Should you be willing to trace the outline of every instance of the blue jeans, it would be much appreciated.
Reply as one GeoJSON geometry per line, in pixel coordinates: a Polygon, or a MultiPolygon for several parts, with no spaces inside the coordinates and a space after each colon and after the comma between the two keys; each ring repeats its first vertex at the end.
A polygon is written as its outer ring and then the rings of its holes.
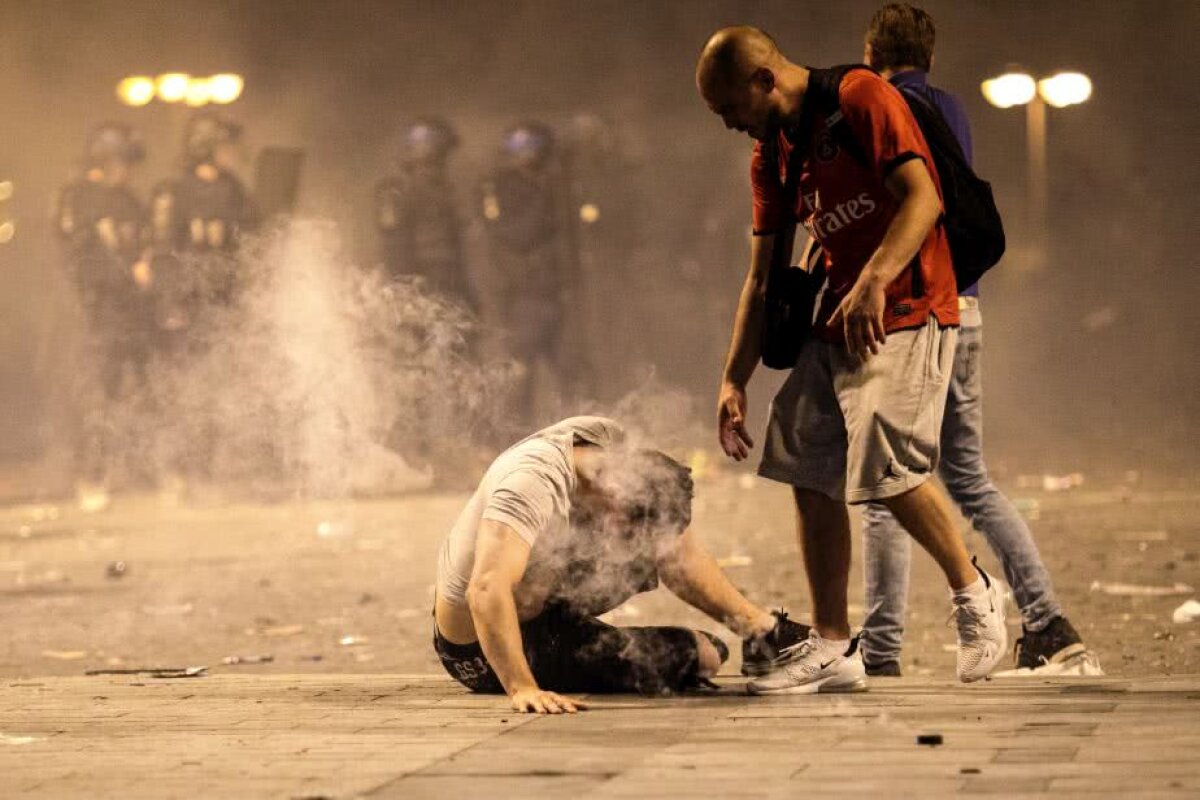
{"type": "MultiPolygon", "coordinates": [[[[990,482],[982,455],[982,389],[981,374],[982,326],[961,327],[941,434],[941,455],[937,471],[950,495],[972,526],[982,534],[998,557],[1028,630],[1039,631],[1062,613],[1047,572],[1027,524],[1007,498],[990,482]]],[[[862,645],[865,660],[873,664],[900,659],[908,592],[912,539],[882,503],[871,503],[865,507],[863,519],[865,596],[866,612],[862,645]]]]}

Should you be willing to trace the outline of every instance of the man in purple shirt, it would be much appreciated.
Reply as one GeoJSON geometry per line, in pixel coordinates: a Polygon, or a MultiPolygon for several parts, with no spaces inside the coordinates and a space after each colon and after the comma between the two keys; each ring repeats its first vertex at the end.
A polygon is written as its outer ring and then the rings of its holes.
{"type": "MultiPolygon", "coordinates": [[[[1000,560],[1023,618],[1023,636],[1018,643],[1017,667],[1050,672],[1096,664],[1061,609],[1030,530],[1012,504],[990,481],[982,455],[982,385],[980,367],[982,327],[977,285],[959,291],[961,326],[941,434],[940,478],[966,518],[983,535],[1000,560]]],[[[898,676],[909,577],[910,538],[883,504],[871,503],[864,513],[864,567],[866,615],[862,648],[867,675],[898,676]]],[[[888,4],[875,13],[866,36],[864,60],[904,93],[918,96],[938,108],[961,145],[968,162],[973,158],[969,122],[958,98],[927,83],[927,75],[933,60],[935,32],[932,18],[925,11],[906,4],[888,4]]]]}

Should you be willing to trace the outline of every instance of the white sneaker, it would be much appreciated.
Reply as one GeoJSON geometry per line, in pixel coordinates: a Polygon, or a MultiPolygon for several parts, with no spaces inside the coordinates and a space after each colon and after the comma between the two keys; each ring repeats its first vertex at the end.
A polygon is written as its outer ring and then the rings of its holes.
{"type": "Polygon", "coordinates": [[[985,591],[978,595],[956,595],[952,597],[953,609],[952,616],[957,628],[957,675],[961,682],[973,682],[986,677],[997,667],[1007,653],[1007,631],[1005,625],[1005,606],[1004,597],[995,581],[976,565],[985,586],[985,591]]]}
{"type": "Polygon", "coordinates": [[[773,669],[768,673],[749,682],[747,687],[750,694],[809,694],[821,692],[857,692],[867,690],[866,674],[856,638],[851,639],[849,647],[845,652],[831,641],[821,638],[814,629],[808,638],[781,651],[773,669]]]}

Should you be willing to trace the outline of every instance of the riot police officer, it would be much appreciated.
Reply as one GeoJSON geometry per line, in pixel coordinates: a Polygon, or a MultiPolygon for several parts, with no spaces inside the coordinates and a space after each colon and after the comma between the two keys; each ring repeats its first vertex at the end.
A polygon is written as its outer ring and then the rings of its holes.
{"type": "Polygon", "coordinates": [[[151,273],[147,263],[147,222],[145,210],[129,186],[132,171],[146,156],[140,134],[129,126],[107,122],[94,130],[86,145],[83,176],[61,189],[56,215],[56,227],[67,248],[68,269],[79,296],[87,324],[87,334],[99,372],[100,401],[86,413],[81,458],[84,480],[104,484],[112,454],[113,414],[131,373],[135,387],[145,381],[151,346],[153,302],[151,273]]]}
{"type": "Polygon", "coordinates": [[[163,265],[164,325],[169,331],[192,327],[206,312],[231,305],[236,298],[240,277],[236,258],[242,234],[256,227],[258,215],[253,202],[236,172],[242,127],[214,113],[205,111],[190,119],[184,137],[184,170],[177,178],[161,183],[154,191],[151,205],[154,242],[163,265]]]}
{"type": "Polygon", "coordinates": [[[448,174],[448,159],[458,145],[458,135],[447,121],[439,118],[429,118],[416,121],[404,131],[397,174],[381,180],[375,190],[375,224],[380,238],[382,262],[387,273],[393,279],[419,275],[435,291],[473,311],[477,311],[476,295],[468,274],[463,252],[461,227],[454,190],[448,174]]]}
{"type": "Polygon", "coordinates": [[[565,305],[571,281],[566,235],[566,191],[555,163],[555,136],[549,127],[539,122],[523,122],[508,129],[503,136],[497,167],[482,186],[482,216],[487,236],[490,267],[488,296],[494,301],[494,312],[507,337],[509,351],[523,366],[516,397],[518,416],[530,423],[535,405],[538,365],[545,365],[558,381],[560,346],[566,315],[565,305]]]}
{"type": "Polygon", "coordinates": [[[165,443],[165,465],[172,478],[203,482],[211,479],[216,447],[216,407],[209,386],[199,393],[188,387],[186,377],[214,351],[210,348],[223,329],[223,319],[234,309],[247,278],[238,257],[243,234],[257,227],[259,212],[237,173],[242,127],[214,113],[202,112],[190,119],[185,129],[182,173],[155,188],[151,204],[155,276],[159,297],[157,314],[158,348],[165,368],[161,396],[160,434],[165,443]]]}

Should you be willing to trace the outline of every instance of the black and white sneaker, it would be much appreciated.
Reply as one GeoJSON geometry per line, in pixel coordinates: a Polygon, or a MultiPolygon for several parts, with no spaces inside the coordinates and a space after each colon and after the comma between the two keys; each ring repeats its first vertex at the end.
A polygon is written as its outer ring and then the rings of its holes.
{"type": "Polygon", "coordinates": [[[1055,667],[1069,663],[1087,654],[1088,650],[1081,637],[1068,620],[1064,616],[1055,617],[1042,631],[1023,630],[1023,634],[1015,645],[1017,669],[1027,669],[1035,671],[1053,672],[1055,667]]]}
{"type": "Polygon", "coordinates": [[[775,625],[767,634],[743,639],[741,675],[749,677],[763,676],[769,673],[784,650],[792,647],[809,638],[812,627],[790,620],[784,610],[771,611],[775,619],[775,625]]]}
{"type": "Polygon", "coordinates": [[[814,629],[808,639],[784,650],[776,661],[774,669],[766,675],[755,678],[748,683],[747,690],[753,695],[784,694],[808,694],[830,692],[861,692],[867,689],[866,675],[861,655],[858,649],[858,637],[852,638],[848,644],[832,642],[820,637],[814,629]]]}

